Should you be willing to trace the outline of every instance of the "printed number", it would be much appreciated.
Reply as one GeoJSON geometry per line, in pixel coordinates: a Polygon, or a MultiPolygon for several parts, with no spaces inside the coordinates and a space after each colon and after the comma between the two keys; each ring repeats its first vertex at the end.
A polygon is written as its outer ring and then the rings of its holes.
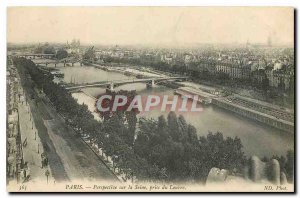
{"type": "Polygon", "coordinates": [[[26,191],[27,190],[27,186],[26,185],[22,185],[19,187],[19,191],[26,191]]]}

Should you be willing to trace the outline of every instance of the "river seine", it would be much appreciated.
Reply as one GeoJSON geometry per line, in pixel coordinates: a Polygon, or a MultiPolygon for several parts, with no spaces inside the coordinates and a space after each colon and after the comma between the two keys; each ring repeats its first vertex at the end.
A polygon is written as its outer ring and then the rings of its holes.
{"type": "MultiPolygon", "coordinates": [[[[238,136],[241,140],[244,147],[244,151],[248,156],[252,155],[256,155],[260,157],[266,156],[270,157],[274,155],[285,155],[287,150],[294,148],[294,135],[291,133],[285,132],[251,120],[212,105],[203,106],[203,111],[195,113],[183,113],[183,115],[186,119],[187,122],[195,126],[197,130],[198,136],[205,136],[209,131],[214,132],[218,131],[223,133],[225,137],[233,137],[238,136]]],[[[131,76],[127,76],[120,73],[104,71],[103,70],[91,67],[82,67],[77,66],[73,67],[67,67],[59,69],[64,73],[64,81],[78,84],[82,83],[131,79],[136,78],[131,76]]],[[[150,94],[161,95],[168,95],[173,96],[173,89],[161,85],[157,85],[151,89],[147,89],[145,83],[136,83],[134,84],[128,84],[115,88],[115,90],[136,90],[138,94],[146,96],[150,94]]],[[[79,103],[84,103],[88,105],[90,110],[93,112],[95,101],[89,96],[96,97],[100,94],[105,92],[105,88],[87,88],[82,90],[87,94],[79,93],[74,93],[73,97],[77,98],[79,103]]],[[[155,110],[141,114],[139,116],[156,118],[161,115],[167,116],[168,112],[162,112],[155,110]]]]}

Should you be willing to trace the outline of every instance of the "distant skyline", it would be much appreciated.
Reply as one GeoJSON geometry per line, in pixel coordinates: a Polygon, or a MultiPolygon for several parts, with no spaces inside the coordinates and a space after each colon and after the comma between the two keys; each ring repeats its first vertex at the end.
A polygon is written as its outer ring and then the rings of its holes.
{"type": "Polygon", "coordinates": [[[74,39],[80,39],[81,43],[86,44],[121,45],[135,45],[139,44],[146,45],[185,45],[205,43],[219,43],[223,44],[236,43],[267,43],[270,37],[273,45],[277,45],[290,44],[294,42],[294,10],[290,7],[9,7],[7,13],[7,42],[16,43],[23,43],[54,42],[63,43],[70,42],[74,39]]]}

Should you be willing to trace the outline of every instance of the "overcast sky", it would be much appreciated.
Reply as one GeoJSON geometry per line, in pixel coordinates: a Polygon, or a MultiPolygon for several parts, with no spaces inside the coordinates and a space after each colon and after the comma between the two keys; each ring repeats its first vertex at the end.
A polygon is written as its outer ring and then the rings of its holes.
{"type": "Polygon", "coordinates": [[[230,8],[214,7],[93,7],[12,7],[7,10],[8,15],[7,24],[7,42],[63,42],[70,41],[74,38],[79,39],[82,43],[91,44],[117,44],[121,45],[126,44],[172,44],[215,43],[246,43],[248,39],[250,43],[266,43],[270,35],[274,44],[284,44],[293,42],[294,32],[293,9],[289,8],[271,7],[267,8],[241,7],[230,8]]]}

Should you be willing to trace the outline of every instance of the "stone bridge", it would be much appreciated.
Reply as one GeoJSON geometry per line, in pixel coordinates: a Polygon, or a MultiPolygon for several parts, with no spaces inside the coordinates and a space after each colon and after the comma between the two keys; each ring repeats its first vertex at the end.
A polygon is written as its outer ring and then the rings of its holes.
{"type": "Polygon", "coordinates": [[[55,54],[15,54],[12,56],[18,57],[22,57],[31,59],[40,58],[51,58],[55,57],[55,54]]]}
{"type": "Polygon", "coordinates": [[[105,87],[112,91],[113,91],[115,87],[126,84],[141,83],[146,83],[147,87],[152,87],[156,84],[160,82],[167,81],[186,81],[187,79],[187,77],[160,77],[162,78],[157,78],[139,79],[123,80],[117,81],[113,81],[98,83],[94,83],[86,84],[71,86],[66,86],[65,89],[71,91],[79,90],[83,88],[96,87],[105,87]]]}
{"type": "Polygon", "coordinates": [[[74,63],[80,63],[81,67],[83,64],[81,59],[63,59],[61,60],[49,60],[41,62],[36,62],[35,64],[38,66],[42,66],[42,65],[47,67],[49,63],[50,64],[54,64],[55,68],[59,63],[63,63],[64,68],[67,64],[72,64],[70,65],[74,66],[74,63]]]}
{"type": "Polygon", "coordinates": [[[40,62],[34,61],[37,66],[46,66],[46,67],[50,64],[54,64],[56,68],[56,65],[60,63],[64,63],[63,64],[65,68],[66,64],[71,64],[73,67],[74,63],[75,63],[79,62],[82,67],[83,63],[82,65],[82,59],[78,58],[69,57],[59,60],[55,58],[55,54],[16,54],[11,56],[18,57],[22,57],[30,59],[43,58],[48,59],[50,60],[38,61],[40,62]]]}

